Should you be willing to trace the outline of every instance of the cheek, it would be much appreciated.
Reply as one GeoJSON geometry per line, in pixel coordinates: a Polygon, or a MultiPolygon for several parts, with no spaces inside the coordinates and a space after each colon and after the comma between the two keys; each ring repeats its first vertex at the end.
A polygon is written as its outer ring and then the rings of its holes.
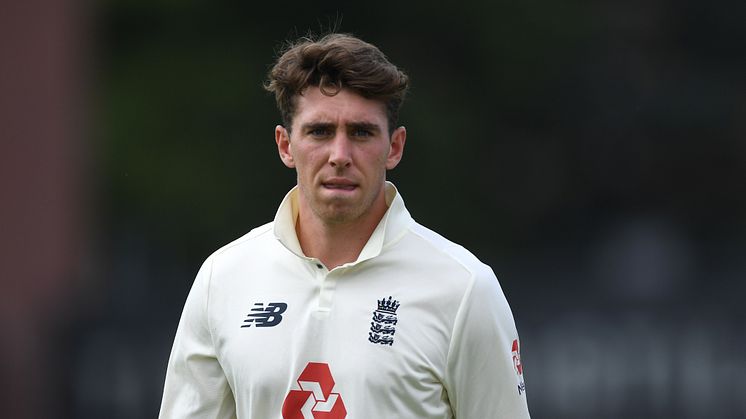
{"type": "Polygon", "coordinates": [[[388,157],[388,148],[383,151],[379,150],[377,151],[375,158],[375,162],[377,169],[381,171],[385,171],[386,169],[386,165],[388,157]]]}
{"type": "Polygon", "coordinates": [[[318,172],[320,167],[322,167],[324,162],[318,154],[310,153],[299,153],[294,157],[295,163],[295,169],[300,177],[313,177],[314,173],[318,172]]]}

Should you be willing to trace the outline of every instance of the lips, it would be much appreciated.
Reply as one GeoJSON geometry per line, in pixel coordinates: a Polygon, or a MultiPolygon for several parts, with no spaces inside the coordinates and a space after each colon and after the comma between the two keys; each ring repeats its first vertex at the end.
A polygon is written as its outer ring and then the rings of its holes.
{"type": "Polygon", "coordinates": [[[356,183],[346,179],[330,179],[322,182],[322,186],[327,189],[338,190],[350,191],[355,189],[358,185],[356,183]]]}

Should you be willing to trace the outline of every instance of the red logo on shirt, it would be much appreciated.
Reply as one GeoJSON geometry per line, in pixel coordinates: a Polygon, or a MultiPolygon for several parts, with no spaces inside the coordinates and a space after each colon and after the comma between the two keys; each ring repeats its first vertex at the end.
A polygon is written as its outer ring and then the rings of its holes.
{"type": "Polygon", "coordinates": [[[520,357],[519,343],[517,339],[512,342],[512,356],[514,367],[518,375],[520,376],[523,374],[523,370],[521,362],[520,357]]]}
{"type": "Polygon", "coordinates": [[[525,384],[523,378],[523,368],[520,357],[520,351],[519,342],[517,339],[512,342],[512,357],[514,368],[517,374],[517,386],[518,394],[521,395],[525,392],[525,384]]]}
{"type": "Polygon", "coordinates": [[[284,419],[345,419],[347,412],[341,397],[339,393],[332,393],[335,383],[327,363],[321,363],[309,362],[297,380],[300,390],[290,390],[283,403],[282,414],[284,419]]]}

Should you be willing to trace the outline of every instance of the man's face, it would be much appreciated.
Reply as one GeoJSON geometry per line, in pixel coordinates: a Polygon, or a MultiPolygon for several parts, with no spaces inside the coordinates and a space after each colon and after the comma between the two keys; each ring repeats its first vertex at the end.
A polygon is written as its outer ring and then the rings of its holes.
{"type": "Polygon", "coordinates": [[[406,133],[403,127],[397,128],[390,138],[384,103],[367,99],[345,88],[334,96],[327,96],[321,93],[318,87],[308,87],[297,99],[296,109],[290,133],[280,125],[275,132],[280,155],[285,165],[297,170],[301,209],[311,211],[316,218],[326,224],[334,224],[355,222],[376,211],[385,212],[384,184],[386,171],[394,168],[401,159],[406,133]]]}

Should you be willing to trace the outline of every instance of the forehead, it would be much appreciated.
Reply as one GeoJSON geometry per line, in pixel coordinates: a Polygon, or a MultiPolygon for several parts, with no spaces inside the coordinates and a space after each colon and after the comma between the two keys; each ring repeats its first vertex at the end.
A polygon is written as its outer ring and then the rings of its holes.
{"type": "Polygon", "coordinates": [[[293,125],[311,122],[327,122],[341,124],[352,122],[365,122],[379,125],[385,129],[387,121],[385,105],[381,101],[366,98],[348,89],[343,89],[333,96],[328,96],[322,93],[318,87],[310,86],[303,93],[297,97],[295,114],[293,118],[293,125]]]}

